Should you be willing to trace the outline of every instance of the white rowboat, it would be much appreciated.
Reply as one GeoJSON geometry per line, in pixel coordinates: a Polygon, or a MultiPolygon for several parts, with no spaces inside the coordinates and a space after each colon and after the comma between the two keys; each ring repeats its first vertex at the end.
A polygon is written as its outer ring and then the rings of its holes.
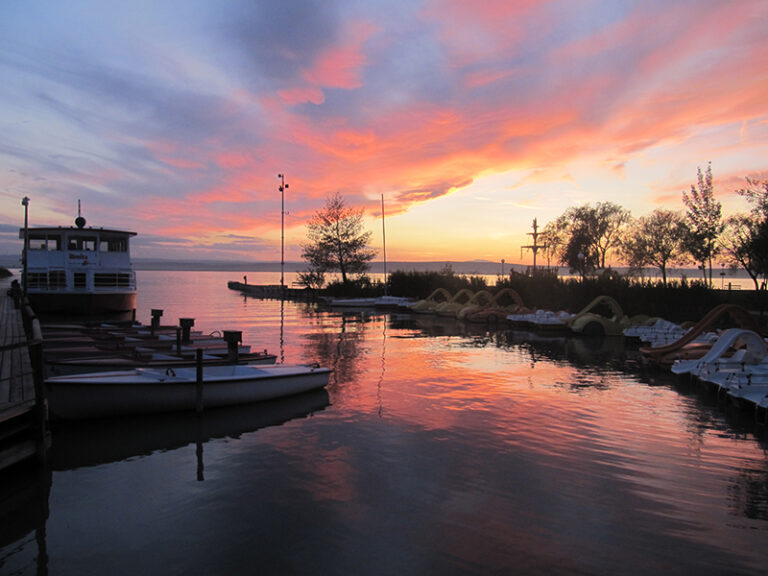
{"type": "Polygon", "coordinates": [[[186,411],[244,404],[288,396],[325,387],[329,381],[330,369],[321,367],[297,365],[226,365],[203,367],[202,386],[198,385],[196,368],[153,369],[149,368],[52,377],[45,380],[50,410],[57,417],[67,419],[83,419],[118,415],[186,411]]]}

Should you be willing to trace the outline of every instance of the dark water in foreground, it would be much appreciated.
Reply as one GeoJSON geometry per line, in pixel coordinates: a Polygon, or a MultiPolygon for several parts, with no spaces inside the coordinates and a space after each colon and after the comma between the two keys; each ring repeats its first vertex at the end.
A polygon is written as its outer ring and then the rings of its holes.
{"type": "Polygon", "coordinates": [[[29,483],[10,503],[0,498],[0,574],[763,574],[768,561],[768,459],[765,429],[692,385],[644,367],[634,351],[620,342],[549,338],[512,330],[491,331],[431,317],[327,311],[296,303],[247,299],[225,288],[232,273],[140,272],[139,320],[149,322],[149,308],[163,308],[165,324],[187,316],[196,317],[196,329],[243,329],[245,342],[277,353],[286,362],[319,362],[335,369],[326,393],[220,412],[61,425],[54,430],[50,470],[12,478],[14,484],[29,483]]]}

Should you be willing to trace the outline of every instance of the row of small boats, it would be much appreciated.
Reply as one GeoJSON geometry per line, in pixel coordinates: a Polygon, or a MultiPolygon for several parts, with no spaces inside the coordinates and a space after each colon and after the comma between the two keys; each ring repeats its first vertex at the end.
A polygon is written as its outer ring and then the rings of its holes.
{"type": "Polygon", "coordinates": [[[512,326],[528,328],[543,333],[579,334],[591,336],[621,336],[639,339],[643,344],[639,350],[653,362],[670,368],[675,374],[688,374],[716,387],[736,401],[753,405],[757,408],[768,409],[768,346],[751,314],[740,306],[729,304],[718,305],[694,325],[680,325],[657,317],[625,315],[617,301],[609,296],[597,297],[577,313],[543,310],[527,311],[516,293],[511,296],[512,302],[505,307],[494,303],[493,297],[481,291],[474,295],[466,289],[452,297],[440,288],[427,299],[413,304],[410,308],[415,312],[451,316],[470,321],[485,321],[493,315],[505,318],[512,326]],[[715,329],[726,322],[738,327],[726,330],[715,329]]]}
{"type": "Polygon", "coordinates": [[[686,375],[715,388],[738,404],[753,406],[755,410],[768,409],[768,343],[751,315],[742,307],[725,304],[715,308],[696,324],[687,328],[660,319],[647,326],[628,329],[624,335],[638,338],[645,344],[639,349],[648,359],[660,365],[668,367],[674,374],[686,375]],[[714,327],[724,323],[725,318],[730,318],[730,324],[737,325],[720,331],[714,327]]]}
{"type": "Polygon", "coordinates": [[[316,365],[277,365],[274,353],[251,351],[250,347],[241,345],[242,335],[238,330],[206,335],[174,327],[132,325],[125,326],[108,325],[90,326],[47,326],[43,334],[43,354],[46,392],[49,408],[54,416],[64,419],[84,419],[128,415],[204,410],[252,403],[300,394],[325,387],[329,380],[330,370],[316,365]]]}
{"type": "Polygon", "coordinates": [[[647,316],[628,316],[624,314],[618,302],[609,296],[601,296],[596,298],[576,314],[564,311],[532,310],[527,308],[519,294],[512,289],[506,288],[495,294],[482,290],[474,293],[468,289],[462,289],[453,296],[443,288],[438,288],[427,298],[411,304],[410,310],[417,313],[454,317],[462,321],[483,323],[505,321],[514,326],[549,332],[575,333],[593,336],[621,336],[625,328],[635,325],[645,325],[655,320],[647,316]]]}
{"type": "Polygon", "coordinates": [[[427,298],[410,304],[409,309],[413,312],[423,314],[433,314],[441,316],[452,317],[469,322],[484,322],[504,320],[509,315],[525,309],[522,299],[517,292],[509,288],[505,288],[494,294],[484,289],[474,292],[465,288],[452,295],[445,288],[437,288],[427,298]]]}
{"type": "Polygon", "coordinates": [[[44,359],[47,375],[52,376],[87,372],[154,367],[171,367],[176,368],[196,365],[197,350],[202,350],[205,365],[235,364],[274,364],[277,356],[266,351],[253,351],[250,346],[242,346],[242,333],[238,331],[204,334],[171,326],[146,327],[140,324],[118,325],[102,324],[97,326],[79,325],[50,325],[43,328],[44,359]]]}

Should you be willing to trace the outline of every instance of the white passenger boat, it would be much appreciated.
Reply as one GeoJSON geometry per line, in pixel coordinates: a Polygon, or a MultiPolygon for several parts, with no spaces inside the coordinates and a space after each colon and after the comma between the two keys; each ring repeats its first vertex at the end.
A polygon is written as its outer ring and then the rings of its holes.
{"type": "Polygon", "coordinates": [[[198,385],[197,368],[140,369],[53,377],[45,380],[50,410],[55,416],[66,419],[78,419],[130,414],[141,414],[206,409],[243,404],[283,397],[325,387],[329,381],[330,369],[321,367],[297,365],[229,365],[225,366],[204,366],[202,383],[198,385]]]}
{"type": "Polygon", "coordinates": [[[25,240],[25,248],[22,257],[22,283],[33,309],[39,314],[65,314],[75,316],[93,316],[135,312],[137,291],[135,275],[130,258],[129,240],[136,232],[88,227],[84,218],[77,216],[74,227],[25,227],[20,230],[20,238],[25,240]]]}

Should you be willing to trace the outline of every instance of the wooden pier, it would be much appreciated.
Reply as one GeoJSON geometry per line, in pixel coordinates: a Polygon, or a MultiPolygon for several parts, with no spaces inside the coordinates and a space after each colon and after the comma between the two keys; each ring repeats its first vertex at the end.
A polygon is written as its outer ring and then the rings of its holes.
{"type": "Polygon", "coordinates": [[[43,384],[42,359],[42,340],[39,322],[20,294],[13,296],[8,294],[10,283],[0,281],[0,470],[35,456],[43,457],[49,441],[43,384]]]}
{"type": "Polygon", "coordinates": [[[228,281],[228,289],[236,290],[247,296],[265,299],[277,299],[307,301],[315,301],[318,295],[316,291],[308,288],[288,288],[287,286],[275,285],[257,285],[236,281],[228,281]]]}

